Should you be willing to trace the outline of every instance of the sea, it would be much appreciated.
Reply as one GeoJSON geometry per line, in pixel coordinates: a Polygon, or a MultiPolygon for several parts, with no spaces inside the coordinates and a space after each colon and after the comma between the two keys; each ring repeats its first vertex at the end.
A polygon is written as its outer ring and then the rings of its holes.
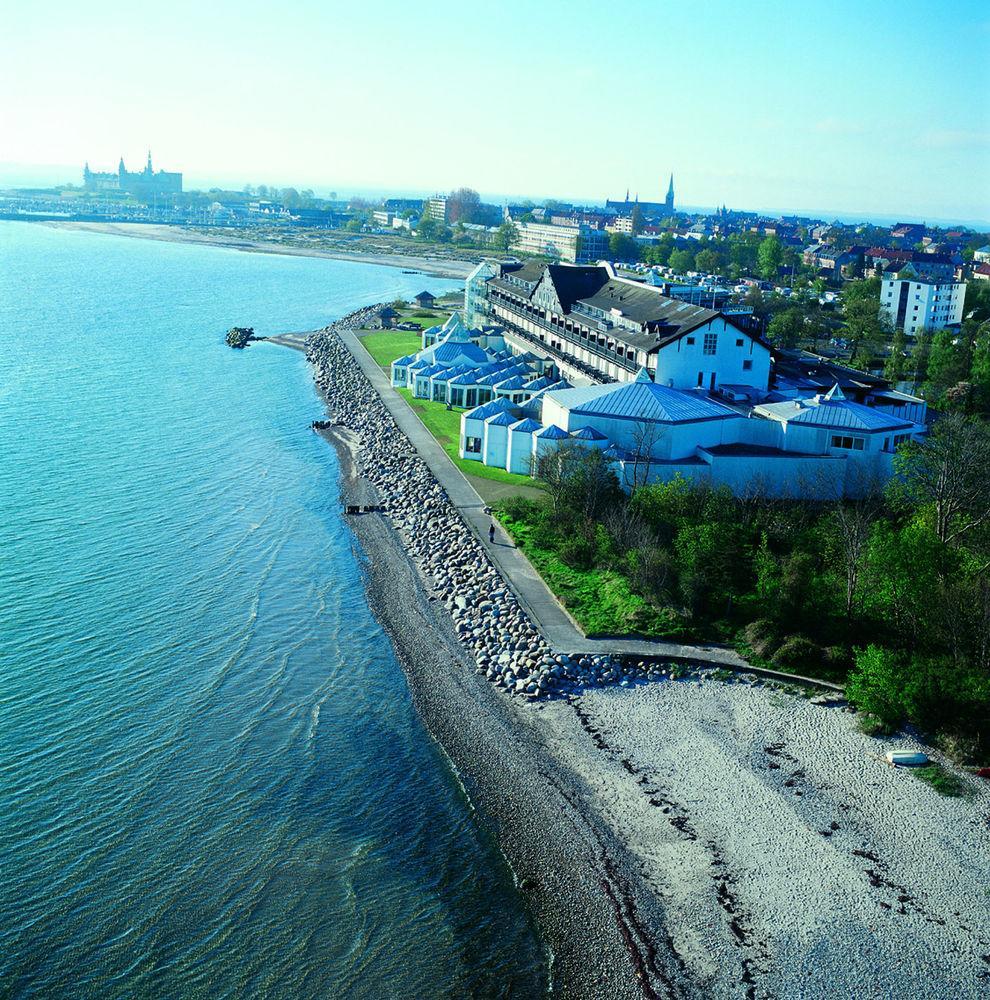
{"type": "Polygon", "coordinates": [[[362,305],[457,287],[455,282],[363,263],[250,253],[5,222],[0,223],[0,998],[397,998],[542,996],[546,989],[546,958],[504,860],[414,710],[404,673],[365,599],[361,554],[341,514],[337,456],[308,426],[323,413],[303,354],[263,342],[237,352],[223,345],[227,328],[252,325],[259,335],[314,329],[362,305]]]}

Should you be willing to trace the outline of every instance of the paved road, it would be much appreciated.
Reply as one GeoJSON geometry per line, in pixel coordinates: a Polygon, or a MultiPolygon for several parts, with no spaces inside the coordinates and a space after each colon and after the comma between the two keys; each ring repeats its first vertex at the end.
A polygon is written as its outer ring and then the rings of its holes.
{"type": "Polygon", "coordinates": [[[445,489],[451,501],[485,547],[526,611],[554,649],[571,653],[626,653],[707,661],[737,667],[747,667],[746,662],[733,650],[719,646],[697,646],[655,641],[619,639],[588,639],[549,589],[524,555],[497,523],[495,545],[488,544],[488,530],[492,521],[480,496],[404,399],[392,386],[382,370],[350,330],[339,335],[380,395],[387,409],[445,489]]]}

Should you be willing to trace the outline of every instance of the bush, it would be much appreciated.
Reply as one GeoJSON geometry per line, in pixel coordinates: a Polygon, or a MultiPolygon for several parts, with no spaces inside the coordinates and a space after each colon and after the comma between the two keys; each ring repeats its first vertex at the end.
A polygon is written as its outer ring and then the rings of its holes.
{"type": "Polygon", "coordinates": [[[879,646],[871,645],[857,653],[856,665],[847,682],[846,693],[850,702],[862,711],[872,716],[888,729],[896,728],[903,722],[906,714],[904,695],[906,676],[905,656],[879,646]]]}
{"type": "Polygon", "coordinates": [[[822,648],[810,640],[802,636],[789,636],[779,647],[772,657],[774,663],[784,667],[796,670],[802,670],[813,673],[820,669],[823,663],[823,652],[822,648]]]}
{"type": "Polygon", "coordinates": [[[598,550],[593,532],[582,532],[567,539],[561,544],[558,553],[560,560],[573,569],[588,571],[594,567],[598,550]]]}
{"type": "Polygon", "coordinates": [[[748,624],[742,631],[742,638],[747,647],[752,650],[755,655],[762,658],[769,658],[779,644],[780,640],[777,625],[769,619],[758,619],[748,624]]]}
{"type": "Polygon", "coordinates": [[[512,521],[527,523],[533,520],[539,512],[538,504],[533,501],[520,496],[511,496],[499,501],[496,507],[496,512],[512,521]]]}

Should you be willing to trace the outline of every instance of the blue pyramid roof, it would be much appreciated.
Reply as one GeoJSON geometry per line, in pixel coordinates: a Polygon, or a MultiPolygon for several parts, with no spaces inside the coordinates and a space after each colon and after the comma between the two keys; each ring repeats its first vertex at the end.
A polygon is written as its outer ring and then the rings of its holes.
{"type": "Polygon", "coordinates": [[[542,439],[549,440],[556,440],[567,439],[569,436],[568,432],[554,425],[549,425],[535,435],[542,439]]]}
{"type": "Polygon", "coordinates": [[[517,422],[515,416],[508,412],[503,411],[486,419],[485,423],[490,426],[503,426],[508,427],[517,422]]]}
{"type": "Polygon", "coordinates": [[[543,425],[537,421],[530,418],[523,418],[510,427],[511,433],[532,433],[542,428],[543,425]]]}
{"type": "Polygon", "coordinates": [[[607,436],[590,426],[586,426],[572,432],[571,436],[576,439],[583,440],[596,441],[607,440],[607,436]]]}

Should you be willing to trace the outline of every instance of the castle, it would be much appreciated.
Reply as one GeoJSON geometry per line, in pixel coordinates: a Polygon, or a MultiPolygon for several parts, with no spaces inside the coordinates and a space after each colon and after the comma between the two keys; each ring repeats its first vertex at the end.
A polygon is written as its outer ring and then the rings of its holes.
{"type": "Polygon", "coordinates": [[[671,173],[666,197],[664,202],[640,202],[637,194],[635,201],[630,201],[628,189],[624,201],[606,199],[606,210],[617,212],[619,215],[627,216],[631,215],[634,206],[638,205],[641,211],[648,217],[661,218],[671,217],[675,214],[674,201],[674,187],[673,177],[671,173]]]}
{"type": "Polygon", "coordinates": [[[83,178],[86,191],[122,191],[145,199],[160,195],[174,194],[182,191],[182,174],[177,172],[153,171],[151,154],[149,150],[145,169],[140,172],[128,172],[121,157],[117,172],[113,173],[91,172],[87,161],[84,167],[83,178]]]}

